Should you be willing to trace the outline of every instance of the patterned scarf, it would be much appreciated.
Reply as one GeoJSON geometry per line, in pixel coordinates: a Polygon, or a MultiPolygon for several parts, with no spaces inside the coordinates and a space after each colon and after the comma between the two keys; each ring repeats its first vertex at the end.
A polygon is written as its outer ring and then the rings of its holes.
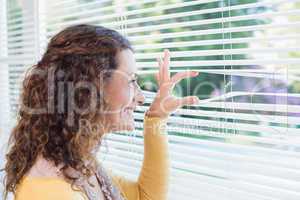
{"type": "MultiPolygon", "coordinates": [[[[99,163],[97,166],[97,170],[95,173],[95,174],[100,186],[100,190],[101,190],[104,196],[105,200],[125,200],[121,195],[121,194],[118,188],[113,184],[111,179],[110,177],[105,170],[99,163]]],[[[89,200],[99,200],[99,195],[98,197],[91,188],[91,187],[87,182],[86,180],[82,180],[80,177],[76,182],[76,185],[82,188],[85,192],[89,200]]]]}

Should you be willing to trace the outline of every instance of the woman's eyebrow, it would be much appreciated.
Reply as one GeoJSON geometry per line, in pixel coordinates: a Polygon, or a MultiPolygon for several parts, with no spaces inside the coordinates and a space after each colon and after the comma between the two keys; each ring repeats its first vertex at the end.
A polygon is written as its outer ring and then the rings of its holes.
{"type": "Polygon", "coordinates": [[[134,73],[129,73],[129,75],[135,78],[139,77],[138,76],[138,74],[134,73]]]}

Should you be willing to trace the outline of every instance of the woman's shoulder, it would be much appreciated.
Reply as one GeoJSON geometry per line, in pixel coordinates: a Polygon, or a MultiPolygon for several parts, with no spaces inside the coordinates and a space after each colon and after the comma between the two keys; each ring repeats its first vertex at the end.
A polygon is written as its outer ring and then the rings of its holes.
{"type": "Polygon", "coordinates": [[[80,191],[73,190],[71,184],[60,178],[54,177],[29,177],[27,176],[22,179],[17,188],[17,190],[15,196],[15,200],[41,200],[39,199],[48,200],[52,199],[69,200],[86,200],[84,194],[80,191]]]}
{"type": "Polygon", "coordinates": [[[25,175],[17,186],[17,190],[15,196],[15,200],[51,200],[55,199],[66,200],[86,200],[82,192],[77,188],[65,180],[59,172],[59,168],[54,165],[49,161],[41,157],[40,156],[32,167],[25,175]],[[77,191],[73,189],[79,190],[77,191]]]}

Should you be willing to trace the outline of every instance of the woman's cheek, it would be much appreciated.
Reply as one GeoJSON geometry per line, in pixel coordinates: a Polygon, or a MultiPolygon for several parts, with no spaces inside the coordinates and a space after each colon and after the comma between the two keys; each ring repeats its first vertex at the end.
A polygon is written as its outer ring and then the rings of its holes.
{"type": "Polygon", "coordinates": [[[120,82],[121,83],[116,84],[113,86],[111,86],[111,87],[107,94],[109,98],[106,99],[108,99],[108,103],[112,106],[109,106],[116,112],[121,111],[122,108],[129,104],[130,100],[130,91],[129,91],[127,86],[120,82]]]}
{"type": "Polygon", "coordinates": [[[120,104],[120,106],[121,104],[123,108],[126,107],[130,106],[131,102],[132,103],[134,96],[134,90],[133,92],[132,88],[128,87],[124,88],[123,90],[119,91],[120,96],[118,97],[120,104]]]}

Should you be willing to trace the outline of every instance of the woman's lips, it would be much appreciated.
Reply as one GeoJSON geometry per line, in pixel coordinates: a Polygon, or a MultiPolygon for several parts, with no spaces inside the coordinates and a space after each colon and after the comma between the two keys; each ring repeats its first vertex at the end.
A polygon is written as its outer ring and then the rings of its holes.
{"type": "Polygon", "coordinates": [[[135,109],[135,107],[127,107],[123,110],[128,111],[129,110],[130,111],[134,111],[135,109]]]}
{"type": "Polygon", "coordinates": [[[126,107],[124,110],[124,112],[128,114],[129,115],[133,116],[133,113],[135,109],[134,107],[126,107]]]}

